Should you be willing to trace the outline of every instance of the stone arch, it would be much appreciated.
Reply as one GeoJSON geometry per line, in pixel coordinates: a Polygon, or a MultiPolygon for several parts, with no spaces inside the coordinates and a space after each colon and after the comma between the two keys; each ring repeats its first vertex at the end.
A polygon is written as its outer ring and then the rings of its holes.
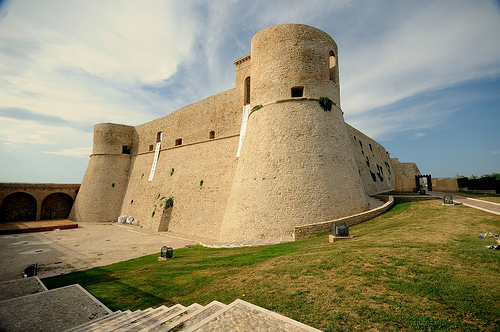
{"type": "Polygon", "coordinates": [[[6,196],[0,208],[0,222],[25,221],[36,220],[37,204],[36,198],[27,193],[23,192],[16,192],[6,196]]]}
{"type": "Polygon", "coordinates": [[[68,218],[70,212],[73,205],[73,198],[69,195],[61,192],[48,195],[43,201],[41,207],[41,220],[46,219],[64,219],[68,218]]]}

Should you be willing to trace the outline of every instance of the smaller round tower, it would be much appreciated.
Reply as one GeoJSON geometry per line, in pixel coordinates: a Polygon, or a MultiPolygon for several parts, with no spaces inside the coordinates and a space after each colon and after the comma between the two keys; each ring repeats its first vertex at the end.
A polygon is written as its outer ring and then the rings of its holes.
{"type": "Polygon", "coordinates": [[[135,129],[131,126],[107,123],[102,123],[94,126],[93,149],[80,189],[70,214],[69,219],[79,222],[103,222],[116,221],[120,213],[124,195],[127,184],[131,158],[131,150],[135,129]]]}
{"type": "Polygon", "coordinates": [[[333,219],[361,212],[367,210],[367,202],[355,159],[351,149],[350,136],[340,108],[340,95],[338,75],[337,47],[333,39],[323,31],[309,26],[296,24],[285,24],[270,27],[259,32],[252,38],[251,46],[250,91],[250,113],[247,124],[247,129],[219,237],[220,241],[232,241],[294,235],[294,227],[333,219]],[[319,103],[320,97],[326,97],[334,102],[330,110],[324,110],[319,103]]]}

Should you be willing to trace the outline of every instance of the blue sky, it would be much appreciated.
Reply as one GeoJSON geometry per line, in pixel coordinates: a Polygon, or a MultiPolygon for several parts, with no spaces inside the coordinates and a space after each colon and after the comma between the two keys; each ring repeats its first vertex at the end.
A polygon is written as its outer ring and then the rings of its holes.
{"type": "Polygon", "coordinates": [[[442,177],[500,172],[500,2],[487,0],[413,1],[372,0],[244,1],[218,0],[152,1],[106,0],[96,2],[78,0],[0,1],[0,182],[36,182],[77,183],[82,180],[91,153],[93,124],[104,122],[137,125],[165,115],[185,105],[233,87],[235,76],[233,61],[249,53],[251,37],[261,29],[280,23],[301,23],[316,27],[330,34],[338,43],[342,109],[347,122],[378,141],[395,157],[401,161],[417,163],[422,173],[442,177]]]}

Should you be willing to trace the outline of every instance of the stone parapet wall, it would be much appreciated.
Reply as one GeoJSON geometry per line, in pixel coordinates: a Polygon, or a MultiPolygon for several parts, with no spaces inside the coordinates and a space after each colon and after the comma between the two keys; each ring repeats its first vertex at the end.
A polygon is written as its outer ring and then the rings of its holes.
{"type": "Polygon", "coordinates": [[[412,192],[416,185],[414,177],[413,179],[396,179],[395,182],[395,191],[398,192],[412,192]]]}
{"type": "Polygon", "coordinates": [[[434,191],[451,192],[458,192],[459,190],[457,180],[456,178],[432,178],[432,187],[434,191]]]}
{"type": "Polygon", "coordinates": [[[300,226],[295,226],[295,240],[298,240],[312,237],[314,236],[331,232],[333,223],[336,222],[347,222],[349,226],[356,225],[372,219],[380,215],[386,211],[391,207],[394,202],[394,198],[391,196],[372,196],[378,199],[386,201],[384,205],[368,211],[350,216],[324,222],[300,226]]]}

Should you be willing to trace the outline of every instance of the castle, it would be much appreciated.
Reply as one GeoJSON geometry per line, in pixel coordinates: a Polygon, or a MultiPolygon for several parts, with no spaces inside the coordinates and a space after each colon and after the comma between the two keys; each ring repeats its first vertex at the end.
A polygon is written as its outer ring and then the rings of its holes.
{"type": "Polygon", "coordinates": [[[416,174],[420,174],[416,165],[391,159],[388,153],[379,143],[345,123],[341,107],[337,44],[327,33],[309,26],[296,24],[284,24],[267,28],[257,33],[251,40],[251,53],[234,62],[236,69],[236,87],[182,108],[166,116],[135,127],[108,123],[96,124],[94,130],[93,152],[69,219],[80,222],[115,222],[120,215],[134,216],[142,227],[202,237],[220,241],[236,241],[294,235],[294,227],[356,214],[368,210],[367,195],[392,190],[398,180],[413,181],[416,174]]]}

